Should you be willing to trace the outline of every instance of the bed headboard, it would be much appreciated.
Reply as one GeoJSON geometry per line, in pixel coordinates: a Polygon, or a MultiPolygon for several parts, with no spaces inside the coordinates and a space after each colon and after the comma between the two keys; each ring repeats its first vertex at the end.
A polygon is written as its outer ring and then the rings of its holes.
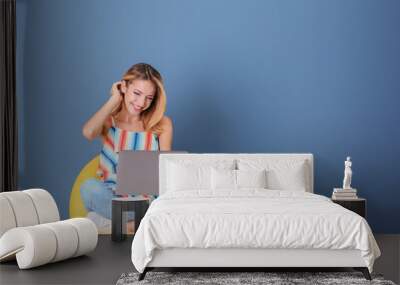
{"type": "Polygon", "coordinates": [[[232,159],[232,161],[242,158],[249,159],[259,159],[275,161],[286,161],[290,160],[297,161],[302,160],[307,162],[308,169],[306,173],[308,182],[308,189],[305,191],[313,193],[314,180],[313,161],[313,154],[308,153],[300,154],[270,154],[264,153],[260,154],[256,153],[247,154],[243,153],[235,154],[211,153],[181,153],[179,154],[161,154],[159,158],[159,193],[160,195],[166,192],[166,184],[167,162],[172,161],[178,161],[187,160],[192,162],[197,160],[201,161],[208,160],[212,160],[216,161],[221,160],[228,160],[232,159]]]}

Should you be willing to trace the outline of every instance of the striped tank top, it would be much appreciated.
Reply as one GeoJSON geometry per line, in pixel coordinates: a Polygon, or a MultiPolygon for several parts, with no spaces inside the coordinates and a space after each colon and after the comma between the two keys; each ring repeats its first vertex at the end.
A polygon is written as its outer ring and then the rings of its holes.
{"type": "Polygon", "coordinates": [[[129,131],[116,127],[113,118],[111,117],[112,126],[108,130],[107,134],[103,140],[103,146],[100,155],[99,166],[97,174],[103,182],[110,183],[110,186],[115,189],[116,183],[116,172],[118,161],[118,152],[125,150],[130,150],[134,151],[138,150],[153,151],[159,151],[159,144],[158,137],[155,133],[143,131],[141,132],[129,131]]]}

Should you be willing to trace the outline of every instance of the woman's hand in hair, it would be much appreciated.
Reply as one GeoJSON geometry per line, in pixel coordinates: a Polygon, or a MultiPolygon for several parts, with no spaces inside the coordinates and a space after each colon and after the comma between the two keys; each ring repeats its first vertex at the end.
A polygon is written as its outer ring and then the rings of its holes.
{"type": "Polygon", "coordinates": [[[119,104],[122,102],[124,93],[123,90],[126,90],[126,86],[124,81],[118,81],[114,83],[113,83],[111,88],[110,93],[111,98],[110,99],[114,100],[117,105],[117,103],[119,104]]]}
{"type": "Polygon", "coordinates": [[[113,111],[112,113],[119,111],[120,107],[124,97],[123,98],[125,89],[126,91],[126,86],[124,81],[118,81],[114,83],[113,82],[110,92],[110,97],[109,102],[110,100],[113,107],[113,111]]]}

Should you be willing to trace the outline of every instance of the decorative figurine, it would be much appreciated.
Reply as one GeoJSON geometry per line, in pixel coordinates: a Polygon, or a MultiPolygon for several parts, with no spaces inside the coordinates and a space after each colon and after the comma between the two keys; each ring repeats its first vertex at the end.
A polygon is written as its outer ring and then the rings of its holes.
{"type": "Polygon", "coordinates": [[[352,171],[351,166],[352,166],[351,157],[348,156],[344,164],[345,164],[344,176],[343,185],[343,189],[352,189],[351,184],[352,175],[352,171]]]}

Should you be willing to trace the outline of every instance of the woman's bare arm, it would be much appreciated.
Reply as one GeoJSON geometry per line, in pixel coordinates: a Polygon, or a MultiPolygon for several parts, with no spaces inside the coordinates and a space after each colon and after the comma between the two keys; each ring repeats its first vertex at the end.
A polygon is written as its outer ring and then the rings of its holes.
{"type": "Polygon", "coordinates": [[[103,106],[85,123],[83,127],[82,132],[85,138],[92,140],[97,137],[103,133],[103,128],[107,120],[112,114],[121,104],[123,98],[118,89],[119,81],[113,84],[111,91],[111,96],[103,106]]]}
{"type": "Polygon", "coordinates": [[[164,116],[161,122],[163,130],[161,134],[159,136],[159,146],[161,151],[170,151],[172,148],[173,130],[173,126],[172,122],[170,118],[166,116],[164,116]]]}

